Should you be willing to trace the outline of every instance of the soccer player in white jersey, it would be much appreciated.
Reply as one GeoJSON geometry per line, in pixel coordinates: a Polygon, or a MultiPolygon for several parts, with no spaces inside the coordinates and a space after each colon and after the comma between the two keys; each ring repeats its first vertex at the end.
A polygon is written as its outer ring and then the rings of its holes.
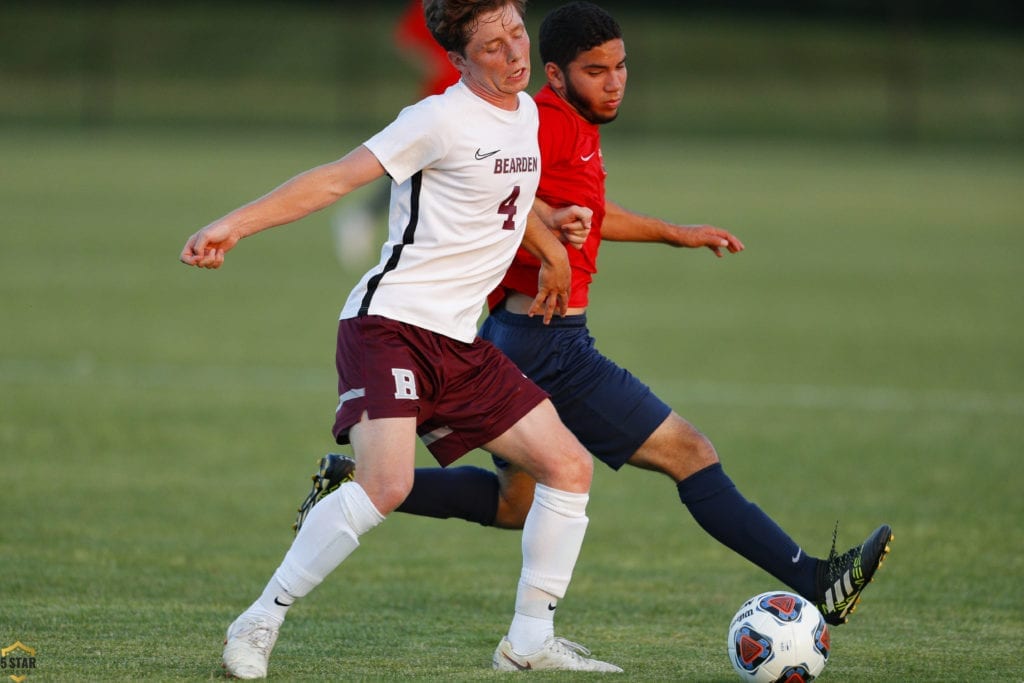
{"type": "MultiPolygon", "coordinates": [[[[217,269],[241,238],[300,219],[387,173],[393,180],[389,235],[380,262],[354,287],[340,315],[337,348],[339,402],[333,431],[338,443],[351,443],[360,463],[358,474],[313,509],[260,597],[229,626],[222,660],[229,674],[241,678],[266,677],[269,657],[288,609],[311,591],[359,545],[359,539],[402,502],[412,486],[417,433],[441,465],[449,463],[480,446],[528,470],[538,483],[522,536],[523,562],[511,625],[493,656],[510,668],[620,671],[619,667],[587,657],[587,650],[554,635],[553,609],[567,589],[587,526],[586,508],[593,466],[589,455],[561,422],[546,395],[490,344],[476,338],[475,324],[488,293],[499,283],[521,242],[568,273],[564,248],[547,228],[526,225],[539,179],[536,105],[524,92],[530,76],[529,41],[523,20],[525,0],[430,0],[424,4],[428,27],[462,75],[459,83],[402,111],[393,123],[341,159],[304,172],[264,196],[207,225],[188,239],[179,258],[188,265],[217,269]]],[[[573,206],[553,212],[538,206],[550,226],[586,223],[590,211],[573,206]]],[[[541,294],[535,309],[550,311],[551,300],[541,294]]]]}
{"type": "MultiPolygon", "coordinates": [[[[888,524],[879,525],[861,545],[836,554],[835,540],[827,558],[808,554],[770,516],[744,496],[726,473],[711,441],[663,401],[637,377],[602,354],[596,347],[587,323],[588,293],[598,270],[598,254],[603,241],[640,242],[711,248],[717,255],[742,251],[743,243],[727,231],[711,226],[683,226],[636,214],[607,199],[600,127],[616,119],[627,85],[626,49],[621,27],[611,15],[593,3],[576,0],[552,10],[539,25],[539,50],[549,82],[534,96],[539,108],[542,172],[537,196],[553,207],[579,203],[592,209],[592,229],[577,250],[567,250],[574,277],[567,314],[547,324],[527,315],[538,281],[538,262],[526,253],[518,254],[498,290],[490,296],[491,312],[479,334],[496,345],[549,395],[563,421],[595,458],[617,471],[626,465],[667,475],[690,516],[712,537],[813,602],[831,626],[845,623],[889,551],[893,532],[888,524]]],[[[453,517],[500,528],[520,528],[532,502],[533,481],[517,467],[496,459],[497,472],[471,466],[417,469],[413,489],[397,511],[441,518],[453,517]]],[[[349,457],[328,453],[314,478],[314,488],[300,509],[296,528],[317,500],[357,468],[349,457]]]]}

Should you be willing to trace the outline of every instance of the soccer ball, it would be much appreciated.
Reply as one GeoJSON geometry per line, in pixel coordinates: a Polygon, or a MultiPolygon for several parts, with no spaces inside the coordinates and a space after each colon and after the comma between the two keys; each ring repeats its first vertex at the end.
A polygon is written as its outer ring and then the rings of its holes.
{"type": "Polygon", "coordinates": [[[759,594],[746,601],[735,614],[728,632],[728,654],[734,668],[743,680],[760,683],[778,682],[799,683],[811,681],[821,673],[828,660],[830,648],[830,632],[821,614],[815,606],[796,594],[778,591],[759,594]]]}

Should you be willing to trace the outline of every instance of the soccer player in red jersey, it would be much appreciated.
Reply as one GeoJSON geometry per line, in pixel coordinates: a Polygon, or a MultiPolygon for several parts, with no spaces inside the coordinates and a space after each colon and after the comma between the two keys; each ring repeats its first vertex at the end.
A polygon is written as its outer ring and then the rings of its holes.
{"type": "MultiPolygon", "coordinates": [[[[597,271],[598,251],[604,241],[652,242],[691,248],[707,247],[719,256],[744,250],[742,242],[727,231],[707,225],[679,225],[634,213],[607,199],[599,127],[614,120],[624,97],[627,75],[625,43],[619,25],[607,12],[588,2],[572,2],[551,12],[541,24],[539,43],[548,83],[537,94],[542,171],[537,197],[554,207],[577,204],[593,209],[592,228],[581,249],[566,248],[572,271],[572,287],[567,314],[549,323],[528,314],[537,290],[539,262],[521,249],[498,289],[489,296],[491,311],[479,334],[507,354],[525,374],[548,392],[563,421],[593,455],[617,471],[625,464],[667,475],[674,482],[680,501],[706,532],[817,605],[831,625],[844,623],[888,551],[892,535],[889,525],[881,525],[861,544],[837,556],[834,546],[826,560],[809,555],[756,505],[745,498],[724,471],[712,441],[657,397],[642,381],[597,351],[587,328],[588,287],[597,271]]],[[[455,517],[504,528],[519,528],[531,500],[533,481],[519,468],[495,458],[497,473],[475,467],[417,469],[413,490],[398,511],[442,518],[455,517]]],[[[309,505],[319,488],[332,487],[331,466],[345,464],[340,455],[325,456],[309,505]]]]}

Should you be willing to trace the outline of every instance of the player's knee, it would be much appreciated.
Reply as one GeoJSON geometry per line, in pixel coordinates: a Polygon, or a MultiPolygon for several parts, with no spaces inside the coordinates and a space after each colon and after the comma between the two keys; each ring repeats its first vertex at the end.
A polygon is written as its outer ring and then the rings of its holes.
{"type": "Polygon", "coordinates": [[[412,477],[407,478],[403,477],[397,477],[372,482],[362,482],[361,484],[372,502],[382,515],[387,515],[394,511],[405,500],[412,488],[412,477]]]}
{"type": "Polygon", "coordinates": [[[559,455],[548,459],[537,482],[556,489],[573,492],[585,492],[589,490],[593,475],[593,459],[587,451],[578,445],[561,450],[559,455]]]}
{"type": "Polygon", "coordinates": [[[717,452],[709,439],[699,430],[683,418],[673,413],[631,458],[628,462],[634,466],[663,473],[678,481],[718,462],[717,452]]]}
{"type": "Polygon", "coordinates": [[[580,484],[586,486],[588,490],[593,478],[594,468],[594,462],[592,457],[581,445],[579,455],[574,461],[576,471],[576,475],[580,484]]]}
{"type": "Polygon", "coordinates": [[[710,440],[701,432],[691,426],[694,433],[690,441],[690,449],[694,464],[699,470],[718,462],[719,460],[716,450],[710,440]]]}
{"type": "Polygon", "coordinates": [[[669,447],[665,449],[688,464],[692,468],[701,469],[718,461],[717,453],[712,443],[700,430],[683,418],[674,413],[668,421],[670,438],[664,441],[664,445],[669,447]]]}

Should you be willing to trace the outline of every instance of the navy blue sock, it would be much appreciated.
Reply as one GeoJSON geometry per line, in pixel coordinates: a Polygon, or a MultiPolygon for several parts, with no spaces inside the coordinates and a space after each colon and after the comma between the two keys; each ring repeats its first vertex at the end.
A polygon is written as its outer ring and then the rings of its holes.
{"type": "Polygon", "coordinates": [[[770,518],[756,505],[747,500],[724,472],[719,462],[692,475],[677,485],[680,499],[698,523],[715,539],[763,569],[801,595],[817,601],[816,577],[817,559],[809,556],[770,518]]]}
{"type": "Polygon", "coordinates": [[[449,469],[437,468],[416,468],[412,490],[405,501],[396,509],[400,512],[444,519],[454,517],[488,526],[492,525],[496,516],[499,499],[499,484],[497,476],[494,472],[478,467],[463,466],[449,469]]]}

